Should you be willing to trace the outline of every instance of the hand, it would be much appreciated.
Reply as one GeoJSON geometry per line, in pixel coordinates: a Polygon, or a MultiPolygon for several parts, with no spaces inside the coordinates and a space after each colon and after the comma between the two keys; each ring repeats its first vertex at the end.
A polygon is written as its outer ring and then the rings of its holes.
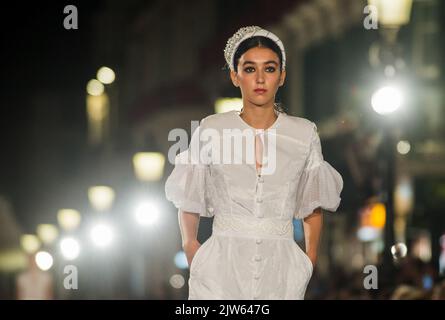
{"type": "Polygon", "coordinates": [[[196,239],[183,245],[183,249],[186,255],[188,264],[190,268],[193,259],[197,251],[201,245],[196,239]]]}

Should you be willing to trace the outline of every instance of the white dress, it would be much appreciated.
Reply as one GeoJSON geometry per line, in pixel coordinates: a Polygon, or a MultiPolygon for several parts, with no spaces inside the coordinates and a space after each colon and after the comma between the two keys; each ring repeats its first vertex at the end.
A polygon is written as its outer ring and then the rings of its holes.
{"type": "Polygon", "coordinates": [[[304,299],[307,285],[312,275],[313,267],[309,258],[293,239],[293,218],[302,219],[308,216],[318,207],[335,212],[340,204],[343,178],[328,162],[324,161],[316,125],[307,119],[280,113],[273,125],[264,131],[264,156],[269,155],[270,145],[275,149],[275,169],[272,174],[258,174],[255,162],[249,163],[245,152],[233,152],[232,164],[210,160],[193,162],[192,147],[197,145],[210,156],[223,145],[222,140],[215,144],[216,138],[206,145],[201,141],[203,132],[209,128],[223,137],[223,129],[236,129],[231,131],[256,132],[240,116],[239,111],[230,111],[205,117],[193,134],[189,148],[176,156],[174,169],[165,183],[166,198],[183,211],[199,213],[202,217],[214,217],[212,234],[197,251],[190,266],[189,289],[189,299],[304,299]],[[241,164],[233,163],[235,158],[242,160],[241,164]]]}

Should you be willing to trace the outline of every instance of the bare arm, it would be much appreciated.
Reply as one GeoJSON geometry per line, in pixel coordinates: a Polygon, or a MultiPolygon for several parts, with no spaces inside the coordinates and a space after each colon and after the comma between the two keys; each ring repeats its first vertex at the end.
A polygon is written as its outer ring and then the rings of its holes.
{"type": "Polygon", "coordinates": [[[315,267],[317,259],[318,248],[323,224],[323,216],[321,208],[317,208],[314,212],[303,220],[304,233],[305,237],[305,241],[306,253],[312,262],[313,266],[315,267]]]}
{"type": "Polygon", "coordinates": [[[180,208],[178,211],[178,217],[181,234],[182,242],[182,247],[186,255],[189,267],[196,252],[199,248],[201,244],[198,242],[197,237],[200,218],[200,214],[190,212],[182,211],[180,208]]]}

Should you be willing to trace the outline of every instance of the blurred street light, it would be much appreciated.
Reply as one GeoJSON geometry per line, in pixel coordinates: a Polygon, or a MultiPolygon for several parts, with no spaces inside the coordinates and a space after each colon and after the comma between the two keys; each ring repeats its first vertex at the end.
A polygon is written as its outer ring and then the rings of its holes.
{"type": "Polygon", "coordinates": [[[373,110],[379,114],[384,115],[394,112],[400,108],[402,104],[403,100],[403,96],[401,90],[395,87],[391,86],[386,86],[379,89],[373,94],[371,103],[372,103],[373,110]]]}
{"type": "Polygon", "coordinates": [[[412,6],[412,0],[368,0],[368,4],[373,6],[377,9],[376,14],[379,26],[378,30],[383,41],[377,41],[370,47],[369,56],[370,62],[373,67],[380,67],[384,68],[384,75],[389,78],[396,76],[399,72],[401,70],[405,68],[405,61],[401,56],[403,51],[397,42],[398,34],[401,27],[409,23],[412,6]]]}
{"type": "Polygon", "coordinates": [[[171,276],[169,282],[172,287],[176,289],[180,289],[181,288],[185,285],[185,281],[184,277],[180,274],[175,274],[171,276]]]}
{"type": "Polygon", "coordinates": [[[214,110],[215,108],[215,113],[220,113],[227,112],[232,110],[236,110],[240,111],[243,105],[242,103],[242,99],[240,98],[219,98],[215,101],[214,110]]]}
{"type": "Polygon", "coordinates": [[[189,267],[185,253],[183,250],[181,250],[175,254],[174,261],[176,267],[182,269],[186,269],[189,267]]]}
{"type": "Polygon", "coordinates": [[[411,146],[409,142],[404,140],[402,140],[397,143],[397,150],[400,154],[404,155],[408,154],[411,148],[411,146]]]}
{"type": "MultiPolygon", "coordinates": [[[[394,267],[391,252],[391,247],[395,241],[395,226],[394,222],[395,218],[394,206],[395,172],[395,149],[396,151],[395,139],[392,132],[392,126],[389,121],[384,121],[382,130],[383,134],[382,156],[385,166],[382,173],[384,180],[382,198],[386,208],[385,221],[384,246],[385,246],[383,259],[385,266],[389,269],[389,273],[394,272],[394,267]]],[[[390,93],[381,93],[381,96],[377,98],[373,97],[373,107],[375,111],[385,116],[396,110],[400,107],[401,100],[393,97],[394,91],[390,90],[390,93]],[[385,95],[389,101],[383,100],[385,95]]]]}
{"type": "Polygon", "coordinates": [[[403,243],[397,243],[391,247],[391,253],[395,261],[396,260],[397,260],[405,257],[407,253],[407,246],[403,243]]]}
{"type": "Polygon", "coordinates": [[[389,28],[398,28],[409,23],[411,12],[412,4],[412,0],[368,0],[368,4],[376,7],[378,11],[378,22],[381,26],[389,28]]]}
{"type": "Polygon", "coordinates": [[[91,230],[91,238],[93,242],[97,247],[102,247],[100,248],[106,247],[110,245],[113,239],[113,232],[112,228],[108,225],[103,223],[102,223],[95,225],[91,230]]]}
{"type": "Polygon", "coordinates": [[[21,236],[20,241],[22,247],[25,252],[29,254],[34,254],[40,248],[41,244],[41,243],[39,239],[36,235],[30,234],[25,234],[21,236]]]}
{"type": "Polygon", "coordinates": [[[159,210],[157,206],[153,203],[151,202],[146,202],[139,204],[135,211],[135,218],[138,223],[142,226],[149,226],[154,224],[158,221],[159,217],[159,210]]]}
{"type": "Polygon", "coordinates": [[[358,229],[357,234],[358,239],[363,242],[369,242],[377,240],[380,236],[381,232],[380,230],[370,226],[363,226],[358,229]]]}
{"type": "Polygon", "coordinates": [[[51,224],[39,224],[36,231],[38,236],[44,244],[49,245],[53,243],[56,239],[58,236],[58,230],[56,226],[51,224]]]}
{"type": "MultiPolygon", "coordinates": [[[[393,66],[391,67],[386,67],[385,73],[386,77],[394,77],[397,72],[396,68],[401,69],[404,65],[397,39],[398,32],[401,27],[409,23],[412,6],[412,0],[368,0],[369,5],[373,5],[377,8],[378,22],[380,27],[379,30],[384,41],[381,45],[376,46],[378,53],[373,55],[380,58],[371,61],[384,62],[383,66],[393,66]]],[[[384,177],[383,196],[386,208],[385,234],[383,263],[388,269],[391,275],[394,271],[392,248],[395,242],[395,209],[394,202],[395,168],[395,159],[396,145],[392,130],[393,125],[388,121],[384,121],[383,128],[383,142],[382,155],[385,164],[384,177]]],[[[398,88],[391,86],[385,86],[375,92],[372,98],[371,104],[375,112],[382,115],[387,115],[394,112],[400,108],[404,102],[403,92],[398,88]]],[[[380,63],[374,63],[376,67],[380,63]]]]}
{"type": "Polygon", "coordinates": [[[374,202],[367,205],[360,210],[360,224],[359,228],[357,232],[357,236],[361,241],[365,242],[369,242],[379,240],[386,222],[386,209],[384,204],[379,202],[374,202]]]}
{"type": "Polygon", "coordinates": [[[115,78],[115,73],[111,68],[103,66],[103,67],[100,68],[97,73],[97,78],[101,83],[106,84],[110,84],[114,82],[115,78]]]}
{"type": "Polygon", "coordinates": [[[373,227],[377,229],[381,229],[384,228],[386,220],[386,209],[384,204],[382,203],[377,203],[372,206],[372,207],[370,211],[370,218],[369,222],[371,227],[373,227]]]}
{"type": "Polygon", "coordinates": [[[77,210],[71,209],[60,209],[58,213],[57,217],[59,225],[61,226],[63,230],[67,231],[71,231],[76,229],[80,224],[81,220],[81,216],[79,212],[77,210]]]}
{"type": "Polygon", "coordinates": [[[87,114],[90,121],[99,123],[105,120],[108,115],[109,111],[109,99],[106,93],[99,95],[87,95],[87,114]]]}
{"type": "Polygon", "coordinates": [[[60,248],[63,256],[68,260],[72,260],[76,259],[79,255],[80,251],[80,244],[75,238],[69,237],[62,239],[60,243],[60,248]]]}
{"type": "Polygon", "coordinates": [[[104,85],[99,81],[95,79],[91,79],[87,84],[87,88],[86,89],[88,94],[94,96],[99,96],[103,94],[104,92],[104,85]]]}
{"type": "Polygon", "coordinates": [[[86,98],[86,102],[88,122],[88,135],[89,143],[94,145],[102,143],[108,135],[109,131],[110,105],[110,99],[106,93],[103,93],[99,95],[92,95],[88,94],[86,98]]]}
{"type": "Polygon", "coordinates": [[[106,186],[95,186],[89,188],[88,193],[88,197],[91,204],[95,210],[100,211],[105,211],[109,210],[112,206],[115,198],[115,194],[114,190],[110,187],[106,186]]]}
{"type": "MultiPolygon", "coordinates": [[[[151,195],[156,184],[163,177],[165,162],[165,156],[159,152],[138,152],[133,157],[133,166],[135,175],[140,182],[144,195],[151,195]]],[[[132,281],[132,289],[138,299],[145,297],[147,286],[147,269],[146,258],[147,250],[145,246],[147,243],[143,238],[146,234],[145,230],[138,230],[135,247],[131,254],[132,281]]],[[[149,202],[142,202],[135,210],[135,218],[138,223],[143,226],[153,225],[158,220],[159,214],[159,209],[155,203],[149,202]]],[[[152,148],[156,150],[153,143],[152,148]]]]}
{"type": "Polygon", "coordinates": [[[41,251],[37,253],[35,257],[35,261],[37,265],[41,270],[46,271],[50,269],[52,267],[53,263],[53,257],[47,252],[45,251],[41,251]]]}
{"type": "Polygon", "coordinates": [[[133,164],[136,176],[139,180],[144,181],[159,181],[162,177],[164,170],[165,162],[165,158],[163,154],[158,152],[139,152],[134,155],[133,160],[133,164]]]}

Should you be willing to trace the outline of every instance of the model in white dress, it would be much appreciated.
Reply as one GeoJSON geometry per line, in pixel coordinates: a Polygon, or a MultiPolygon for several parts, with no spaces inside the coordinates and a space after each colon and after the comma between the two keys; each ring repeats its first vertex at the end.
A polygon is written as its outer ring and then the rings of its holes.
{"type": "Polygon", "coordinates": [[[204,129],[211,128],[223,138],[223,129],[257,130],[245,123],[237,110],[208,116],[201,120],[199,128],[194,132],[189,149],[176,156],[175,167],[165,183],[166,198],[183,211],[198,213],[204,217],[214,217],[212,235],[201,245],[193,258],[190,268],[189,289],[189,299],[303,299],[313,268],[311,260],[293,239],[293,218],[303,219],[319,207],[329,211],[336,211],[340,203],[340,195],[343,188],[343,178],[328,162],[324,161],[316,125],[309,120],[276,111],[278,116],[273,125],[263,131],[264,146],[270,146],[265,142],[274,134],[273,145],[276,154],[276,166],[273,174],[262,174],[257,172],[255,164],[248,164],[242,154],[243,164],[203,163],[191,162],[191,147],[204,129]],[[185,158],[190,159],[186,163],[179,161],[185,158]]]}

